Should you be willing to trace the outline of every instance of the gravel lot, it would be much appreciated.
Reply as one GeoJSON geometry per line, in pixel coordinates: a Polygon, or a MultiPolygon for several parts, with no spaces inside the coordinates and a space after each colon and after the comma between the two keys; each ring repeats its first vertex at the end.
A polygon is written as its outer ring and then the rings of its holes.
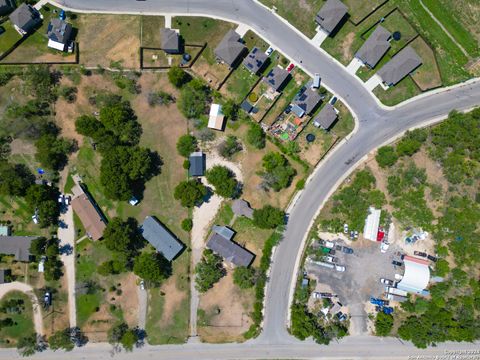
{"type": "MultiPolygon", "coordinates": [[[[403,274],[403,268],[395,270],[391,263],[393,259],[399,260],[399,257],[394,255],[400,248],[392,244],[385,254],[380,252],[380,244],[366,240],[359,240],[348,246],[354,250],[354,254],[346,254],[337,250],[335,256],[338,260],[338,264],[346,267],[346,272],[338,272],[333,269],[326,268],[310,263],[306,263],[306,269],[310,275],[316,278],[318,283],[329,285],[338,296],[339,301],[345,306],[349,308],[351,318],[350,335],[359,335],[367,333],[367,313],[365,310],[365,305],[369,300],[370,296],[379,297],[384,291],[384,285],[380,283],[379,279],[383,277],[394,280],[395,273],[403,274]]],[[[346,245],[343,241],[339,240],[336,244],[346,245]]]]}

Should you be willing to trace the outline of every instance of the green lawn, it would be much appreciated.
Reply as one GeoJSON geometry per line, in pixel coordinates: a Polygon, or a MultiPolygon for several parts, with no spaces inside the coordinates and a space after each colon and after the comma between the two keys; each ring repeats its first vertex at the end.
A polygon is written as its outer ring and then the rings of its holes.
{"type": "Polygon", "coordinates": [[[93,294],[86,294],[78,295],[76,300],[77,312],[77,324],[80,328],[85,324],[92,314],[94,314],[100,306],[102,301],[102,297],[100,293],[93,294]]]}
{"type": "Polygon", "coordinates": [[[241,102],[247,95],[255,83],[258,79],[258,76],[253,74],[242,65],[240,65],[230,76],[224,85],[224,87],[228,92],[231,97],[237,102],[241,102]]]}
{"type": "Polygon", "coordinates": [[[380,101],[386,105],[391,106],[395,105],[399,103],[416,95],[420,94],[420,91],[415,84],[410,76],[407,76],[396,85],[385,90],[380,86],[376,87],[373,92],[378,97],[380,101]]]}
{"type": "Polygon", "coordinates": [[[390,42],[391,46],[389,53],[392,56],[396,53],[402,48],[418,34],[408,21],[398,10],[397,10],[392,13],[386,17],[385,21],[382,22],[381,25],[392,34],[397,31],[400,32],[401,36],[400,40],[397,41],[393,40],[390,42]]]}
{"type": "Polygon", "coordinates": [[[1,24],[0,23],[0,28],[2,28],[6,31],[1,34],[0,35],[0,55],[9,50],[15,43],[21,39],[21,38],[20,34],[16,31],[10,21],[9,20],[1,24]]]}
{"type": "Polygon", "coordinates": [[[14,313],[10,314],[4,313],[0,313],[0,319],[10,318],[14,321],[14,326],[4,327],[0,327],[0,345],[4,347],[10,347],[15,345],[18,340],[24,336],[34,332],[33,315],[32,303],[27,295],[21,292],[13,291],[6,294],[0,301],[0,306],[3,306],[8,300],[20,299],[24,301],[24,310],[18,314],[14,313]]]}
{"type": "Polygon", "coordinates": [[[269,44],[259,37],[257,34],[250,30],[248,30],[246,34],[242,38],[245,44],[250,51],[253,47],[256,47],[263,51],[264,51],[268,50],[269,44]]]}

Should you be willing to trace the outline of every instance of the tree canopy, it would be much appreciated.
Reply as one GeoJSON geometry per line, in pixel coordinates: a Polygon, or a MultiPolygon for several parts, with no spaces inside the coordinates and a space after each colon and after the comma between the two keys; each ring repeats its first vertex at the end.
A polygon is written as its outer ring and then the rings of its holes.
{"type": "Polygon", "coordinates": [[[175,87],[180,88],[190,81],[191,80],[191,76],[178,66],[172,66],[168,72],[168,78],[169,80],[175,87]]]}
{"type": "Polygon", "coordinates": [[[376,155],[376,160],[380,167],[384,168],[393,166],[396,162],[398,160],[398,156],[396,152],[394,147],[390,146],[384,146],[380,148],[379,148],[376,155]]]}
{"type": "Polygon", "coordinates": [[[265,139],[266,137],[264,132],[259,124],[252,122],[251,123],[249,129],[247,133],[247,142],[251,145],[258,149],[263,149],[265,146],[266,141],[265,139]]]}
{"type": "Polygon", "coordinates": [[[37,211],[39,219],[39,224],[42,228],[47,226],[57,224],[60,211],[58,201],[57,201],[59,193],[56,188],[45,185],[32,185],[27,189],[25,199],[32,214],[37,211]]]}
{"type": "Polygon", "coordinates": [[[183,181],[177,185],[174,191],[174,198],[180,201],[182,206],[190,208],[200,204],[205,196],[207,195],[207,188],[201,183],[195,180],[190,180],[186,181],[183,181]]]}
{"type": "Polygon", "coordinates": [[[135,258],[133,270],[136,275],[145,280],[155,283],[160,283],[171,275],[172,272],[171,263],[167,260],[159,253],[153,253],[143,252],[135,258]]]}
{"type": "Polygon", "coordinates": [[[254,268],[250,267],[239,266],[241,267],[235,267],[233,274],[233,279],[234,283],[242,289],[252,288],[255,284],[256,278],[256,272],[254,268]]]}
{"type": "Polygon", "coordinates": [[[210,89],[205,83],[200,80],[195,78],[186,85],[182,87],[179,99],[177,103],[179,109],[186,118],[197,118],[206,112],[207,104],[209,99],[210,93],[210,89]]]}
{"type": "Polygon", "coordinates": [[[288,187],[296,173],[296,171],[291,165],[284,155],[280,153],[276,152],[269,152],[263,157],[262,162],[264,170],[265,170],[262,176],[263,180],[262,184],[266,189],[271,188],[275,191],[279,191],[284,188],[288,187]]]}
{"type": "Polygon", "coordinates": [[[23,196],[25,195],[28,188],[34,183],[35,177],[31,172],[25,165],[21,164],[12,164],[4,160],[0,160],[0,194],[4,195],[23,196]]]}
{"type": "Polygon", "coordinates": [[[180,155],[188,158],[192,152],[196,151],[197,147],[197,140],[194,136],[187,134],[180,136],[179,138],[176,145],[177,150],[180,155]]]}
{"type": "Polygon", "coordinates": [[[196,282],[195,286],[199,292],[205,292],[209,289],[225,275],[226,273],[222,263],[223,262],[222,258],[214,253],[210,249],[205,249],[201,261],[195,266],[196,282]]]}
{"type": "Polygon", "coordinates": [[[285,212],[280,209],[274,207],[270,205],[266,205],[260,209],[254,209],[253,216],[253,222],[258,228],[272,229],[284,224],[285,222],[285,212]]]}
{"type": "Polygon", "coordinates": [[[238,188],[238,182],[236,179],[235,175],[231,170],[224,166],[216,165],[210,169],[206,173],[206,177],[209,183],[215,187],[215,193],[225,198],[233,198],[237,194],[238,188]]]}

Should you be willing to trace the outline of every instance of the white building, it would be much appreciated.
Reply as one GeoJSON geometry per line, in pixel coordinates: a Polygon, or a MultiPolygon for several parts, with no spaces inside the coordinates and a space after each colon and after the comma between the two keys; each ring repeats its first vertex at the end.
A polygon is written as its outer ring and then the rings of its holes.
{"type": "Polygon", "coordinates": [[[428,265],[428,261],[409,256],[404,257],[405,272],[401,281],[397,284],[397,288],[411,293],[420,294],[425,290],[428,285],[430,278],[430,270],[428,265]]]}
{"type": "Polygon", "coordinates": [[[216,130],[223,131],[224,125],[224,115],[222,111],[222,108],[220,104],[212,104],[210,109],[208,125],[208,128],[214,129],[216,130]]]}
{"type": "Polygon", "coordinates": [[[369,210],[369,214],[366,219],[363,234],[364,238],[373,241],[377,241],[377,238],[378,230],[380,222],[381,210],[379,209],[375,209],[374,207],[370,207],[369,210]]]}

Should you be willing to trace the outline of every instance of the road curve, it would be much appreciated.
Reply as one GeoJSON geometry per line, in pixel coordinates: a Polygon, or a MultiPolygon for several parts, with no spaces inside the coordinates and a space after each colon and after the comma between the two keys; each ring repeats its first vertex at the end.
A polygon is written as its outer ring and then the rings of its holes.
{"type": "Polygon", "coordinates": [[[353,113],[358,123],[358,131],[339,147],[319,166],[289,215],[289,221],[283,240],[274,255],[266,299],[264,327],[261,336],[252,343],[284,344],[291,339],[286,329],[291,284],[296,275],[296,255],[302,251],[303,238],[321,205],[344,177],[349,174],[363,157],[380,145],[398,136],[408,129],[436,120],[445,118],[451,110],[466,110],[480,104],[480,81],[473,81],[451,88],[422,95],[392,108],[381,106],[371,93],[367,91],[358,79],[347,72],[343,66],[319,48],[312,45],[307,38],[294,29],[273,13],[252,0],[150,0],[139,2],[131,0],[67,0],[58,2],[63,6],[80,11],[91,12],[146,14],[180,14],[201,15],[226,19],[234,22],[246,24],[280,51],[310,74],[317,73],[321,74],[323,84],[345,102],[353,113]]]}

